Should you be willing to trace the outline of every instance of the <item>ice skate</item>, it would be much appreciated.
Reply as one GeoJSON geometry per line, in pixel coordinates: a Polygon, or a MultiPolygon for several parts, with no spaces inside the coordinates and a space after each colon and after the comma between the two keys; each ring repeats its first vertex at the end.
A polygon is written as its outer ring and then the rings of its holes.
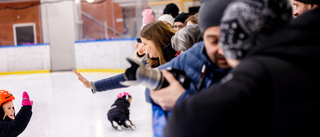
{"type": "Polygon", "coordinates": [[[125,125],[126,123],[126,126],[132,130],[135,130],[135,125],[133,124],[132,123],[130,120],[126,120],[125,125]]]}
{"type": "Polygon", "coordinates": [[[112,121],[112,127],[116,129],[117,130],[121,131],[122,129],[122,128],[116,121],[112,121]]]}

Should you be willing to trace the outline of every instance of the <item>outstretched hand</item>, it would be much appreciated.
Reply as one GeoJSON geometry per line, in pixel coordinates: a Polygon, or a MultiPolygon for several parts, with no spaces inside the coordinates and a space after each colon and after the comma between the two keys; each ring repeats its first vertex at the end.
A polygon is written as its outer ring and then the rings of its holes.
{"type": "Polygon", "coordinates": [[[33,106],[33,102],[34,101],[30,100],[28,93],[25,91],[24,90],[22,97],[22,106],[29,106],[27,105],[32,106],[33,106]]]}
{"type": "Polygon", "coordinates": [[[83,84],[86,88],[92,89],[92,85],[91,85],[90,81],[89,81],[78,72],[75,70],[72,71],[78,76],[78,78],[83,84]]]}
{"type": "Polygon", "coordinates": [[[150,93],[150,95],[154,102],[158,104],[162,107],[163,110],[172,110],[176,102],[185,90],[182,86],[175,78],[171,73],[166,70],[164,70],[162,71],[163,75],[168,82],[169,84],[169,86],[158,90],[152,90],[150,93]]]}

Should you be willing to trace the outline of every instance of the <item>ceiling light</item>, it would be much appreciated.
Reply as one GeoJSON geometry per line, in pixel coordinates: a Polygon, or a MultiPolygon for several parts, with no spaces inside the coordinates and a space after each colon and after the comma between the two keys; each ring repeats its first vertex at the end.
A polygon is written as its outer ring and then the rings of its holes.
{"type": "Polygon", "coordinates": [[[95,1],[93,0],[87,0],[88,3],[93,3],[95,1]]]}

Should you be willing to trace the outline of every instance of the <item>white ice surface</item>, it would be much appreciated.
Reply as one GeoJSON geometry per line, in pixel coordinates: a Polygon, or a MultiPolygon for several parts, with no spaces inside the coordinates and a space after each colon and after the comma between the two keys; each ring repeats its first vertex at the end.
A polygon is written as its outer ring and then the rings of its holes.
{"type": "MultiPolygon", "coordinates": [[[[71,72],[58,72],[38,74],[12,75],[8,75],[0,76],[0,89],[4,89],[9,91],[15,96],[14,105],[17,113],[20,110],[23,91],[27,91],[30,97],[34,102],[32,110],[33,114],[29,124],[23,133],[18,137],[152,137],[151,116],[151,105],[145,101],[144,86],[134,86],[127,88],[118,89],[92,94],[90,90],[84,87],[74,74],[71,72]],[[116,100],[117,94],[124,91],[130,93],[133,97],[130,109],[130,119],[136,126],[136,131],[128,130],[118,131],[112,128],[106,114],[110,107],[114,102],[116,100]]],[[[90,81],[95,81],[115,75],[115,73],[80,73],[90,81]]]]}

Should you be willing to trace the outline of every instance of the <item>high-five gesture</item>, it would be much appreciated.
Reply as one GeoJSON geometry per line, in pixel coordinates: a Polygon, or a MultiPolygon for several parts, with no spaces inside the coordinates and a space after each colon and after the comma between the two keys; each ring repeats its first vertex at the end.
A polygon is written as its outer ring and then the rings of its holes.
{"type": "Polygon", "coordinates": [[[22,106],[29,106],[27,105],[32,106],[33,106],[33,102],[34,101],[30,100],[28,93],[25,91],[24,90],[22,97],[22,106]]]}
{"type": "Polygon", "coordinates": [[[91,85],[90,81],[89,81],[78,72],[75,70],[72,71],[78,76],[78,78],[83,84],[86,88],[92,89],[92,85],[91,85]]]}

